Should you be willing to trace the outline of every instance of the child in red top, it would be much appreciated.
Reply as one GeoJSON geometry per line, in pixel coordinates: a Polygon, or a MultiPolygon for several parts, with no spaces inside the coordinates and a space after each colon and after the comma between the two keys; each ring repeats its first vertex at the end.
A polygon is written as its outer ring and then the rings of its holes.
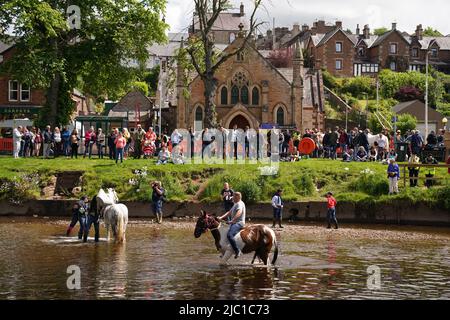
{"type": "Polygon", "coordinates": [[[335,229],[338,229],[338,222],[336,216],[336,210],[337,202],[332,193],[330,192],[328,192],[326,196],[327,200],[328,204],[327,202],[328,211],[327,213],[328,229],[331,229],[331,223],[334,223],[335,225],[335,229]]]}

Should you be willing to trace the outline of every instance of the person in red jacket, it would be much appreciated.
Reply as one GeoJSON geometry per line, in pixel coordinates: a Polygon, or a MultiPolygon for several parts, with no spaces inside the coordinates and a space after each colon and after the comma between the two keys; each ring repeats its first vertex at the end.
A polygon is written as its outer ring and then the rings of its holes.
{"type": "Polygon", "coordinates": [[[329,192],[326,194],[328,211],[327,213],[328,229],[331,229],[331,223],[334,223],[335,225],[335,229],[338,229],[338,222],[336,216],[336,210],[337,202],[335,198],[333,197],[333,193],[331,192],[329,192]]]}

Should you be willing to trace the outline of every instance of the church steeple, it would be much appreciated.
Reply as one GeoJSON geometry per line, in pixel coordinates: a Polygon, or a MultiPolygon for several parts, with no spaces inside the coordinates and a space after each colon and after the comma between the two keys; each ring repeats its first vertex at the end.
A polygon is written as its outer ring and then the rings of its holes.
{"type": "Polygon", "coordinates": [[[304,62],[303,49],[303,45],[300,43],[296,42],[294,50],[293,61],[293,84],[299,86],[301,86],[303,82],[303,74],[304,62]]]}

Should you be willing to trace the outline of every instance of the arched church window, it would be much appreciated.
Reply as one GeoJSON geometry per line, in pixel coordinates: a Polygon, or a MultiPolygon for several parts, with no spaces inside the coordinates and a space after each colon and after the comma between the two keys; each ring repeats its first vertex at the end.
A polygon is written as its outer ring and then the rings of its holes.
{"type": "Polygon", "coordinates": [[[194,129],[196,132],[204,130],[203,129],[203,110],[201,106],[197,106],[196,111],[195,109],[195,114],[194,129]]]}
{"type": "Polygon", "coordinates": [[[225,87],[222,87],[221,92],[221,105],[228,105],[228,91],[227,87],[223,86],[225,87]]]}
{"type": "Polygon", "coordinates": [[[285,124],[285,120],[284,122],[285,117],[285,113],[283,107],[281,106],[279,106],[277,111],[276,114],[276,123],[280,126],[284,126],[285,124]]]}
{"type": "Polygon", "coordinates": [[[259,89],[256,87],[254,87],[252,91],[252,105],[257,106],[260,104],[260,100],[259,89]]]}
{"type": "Polygon", "coordinates": [[[232,87],[231,94],[231,104],[234,105],[238,103],[239,101],[239,89],[236,85],[232,87]]]}
{"type": "Polygon", "coordinates": [[[241,89],[241,103],[245,105],[248,105],[249,103],[249,91],[247,86],[243,86],[241,89]]]}

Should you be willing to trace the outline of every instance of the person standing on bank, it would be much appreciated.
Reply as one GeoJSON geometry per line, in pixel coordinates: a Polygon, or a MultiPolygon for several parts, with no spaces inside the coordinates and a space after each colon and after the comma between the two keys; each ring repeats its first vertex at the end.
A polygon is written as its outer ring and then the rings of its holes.
{"type": "Polygon", "coordinates": [[[336,216],[336,210],[337,202],[335,198],[334,199],[333,194],[332,192],[328,192],[326,195],[327,201],[327,205],[328,209],[327,216],[328,225],[327,228],[330,229],[331,229],[331,224],[334,223],[335,225],[335,229],[338,229],[338,222],[336,216]]]}
{"type": "Polygon", "coordinates": [[[400,170],[398,165],[395,160],[396,159],[390,159],[389,162],[388,170],[387,170],[389,182],[389,195],[395,194],[399,194],[398,182],[400,178],[400,170]]]}
{"type": "Polygon", "coordinates": [[[246,209],[245,203],[242,200],[242,194],[239,192],[234,192],[233,199],[234,205],[231,210],[219,218],[221,220],[225,220],[229,216],[231,217],[230,228],[228,232],[227,237],[235,253],[235,259],[239,258],[242,254],[237,245],[235,240],[235,236],[245,227],[246,209]]]}
{"type": "Polygon", "coordinates": [[[281,196],[283,191],[280,188],[276,193],[272,199],[273,215],[274,215],[273,220],[273,224],[272,228],[276,228],[276,223],[278,220],[279,226],[280,228],[284,228],[282,225],[282,213],[284,205],[283,206],[283,201],[281,196]]]}
{"type": "Polygon", "coordinates": [[[153,190],[152,195],[152,206],[153,212],[157,218],[157,222],[158,224],[162,224],[163,218],[163,211],[162,211],[165,193],[165,189],[162,187],[162,183],[160,181],[156,181],[151,184],[153,190]]]}
{"type": "MultiPolygon", "coordinates": [[[[234,191],[230,188],[228,183],[226,183],[224,184],[224,188],[221,192],[221,196],[224,204],[224,208],[225,212],[229,212],[232,208],[234,205],[233,199],[234,191]]],[[[231,219],[228,220],[231,221],[231,219]]]]}

